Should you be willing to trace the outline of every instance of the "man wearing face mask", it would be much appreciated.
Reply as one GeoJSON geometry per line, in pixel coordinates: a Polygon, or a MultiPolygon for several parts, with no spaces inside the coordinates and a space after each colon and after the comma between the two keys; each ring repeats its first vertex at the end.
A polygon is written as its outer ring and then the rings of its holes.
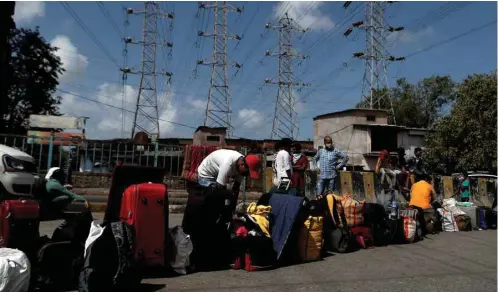
{"type": "Polygon", "coordinates": [[[320,169],[319,179],[317,185],[317,195],[321,195],[325,190],[330,191],[335,191],[335,181],[339,171],[347,162],[349,158],[346,154],[338,150],[334,147],[332,139],[330,136],[326,136],[324,139],[325,148],[319,150],[314,158],[314,160],[320,165],[320,169]],[[340,162],[338,161],[343,160],[340,162]]]}

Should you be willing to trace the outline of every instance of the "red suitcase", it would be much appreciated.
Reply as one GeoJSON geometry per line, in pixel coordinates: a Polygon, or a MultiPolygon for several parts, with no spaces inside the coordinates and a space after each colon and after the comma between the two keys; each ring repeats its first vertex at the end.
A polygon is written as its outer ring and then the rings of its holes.
{"type": "Polygon", "coordinates": [[[33,252],[36,252],[36,243],[39,237],[39,203],[33,200],[7,200],[0,203],[0,247],[16,248],[26,253],[29,257],[33,256],[33,252]]]}
{"type": "Polygon", "coordinates": [[[133,227],[136,235],[136,239],[134,251],[135,259],[142,265],[146,267],[161,265],[159,266],[165,266],[165,251],[169,212],[167,192],[166,185],[155,183],[143,183],[128,187],[123,194],[120,213],[120,219],[133,227]]]}

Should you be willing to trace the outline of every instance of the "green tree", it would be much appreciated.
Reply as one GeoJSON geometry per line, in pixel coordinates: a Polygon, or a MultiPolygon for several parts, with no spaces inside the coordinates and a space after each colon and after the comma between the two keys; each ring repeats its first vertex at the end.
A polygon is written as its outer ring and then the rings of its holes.
{"type": "Polygon", "coordinates": [[[58,107],[60,104],[60,96],[56,96],[55,92],[58,85],[58,77],[63,71],[62,64],[60,58],[55,55],[57,48],[51,46],[40,34],[38,27],[34,30],[21,28],[22,29],[13,29],[9,43],[11,55],[9,59],[9,67],[7,78],[7,96],[2,97],[2,107],[0,110],[0,131],[6,133],[25,134],[28,121],[30,114],[39,114],[58,115],[58,107]]]}
{"type": "MultiPolygon", "coordinates": [[[[449,76],[433,76],[428,78],[425,78],[416,84],[411,84],[404,78],[398,79],[395,87],[391,88],[390,92],[386,89],[374,91],[374,98],[382,96],[382,103],[375,108],[389,109],[391,104],[388,98],[390,95],[394,112],[394,117],[397,125],[420,128],[429,128],[439,118],[442,113],[442,109],[454,100],[454,83],[449,76]]],[[[356,107],[369,107],[365,102],[360,102],[356,107]]],[[[388,121],[393,124],[394,120],[391,115],[388,121]]]]}
{"type": "Polygon", "coordinates": [[[480,170],[484,169],[492,172],[496,172],[497,150],[497,79],[496,72],[488,74],[475,74],[470,76],[457,86],[455,102],[449,115],[436,121],[433,130],[427,137],[427,160],[433,168],[442,163],[449,172],[465,170],[480,170]]]}

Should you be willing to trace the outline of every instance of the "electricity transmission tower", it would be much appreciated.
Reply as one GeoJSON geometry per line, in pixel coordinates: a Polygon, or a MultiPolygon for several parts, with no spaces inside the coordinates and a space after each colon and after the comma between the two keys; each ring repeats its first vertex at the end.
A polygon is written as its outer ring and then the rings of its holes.
{"type": "MultiPolygon", "coordinates": [[[[213,37],[213,52],[211,61],[198,60],[196,65],[203,65],[212,66],[208,96],[205,113],[204,126],[215,126],[227,128],[227,136],[230,137],[233,131],[233,126],[231,120],[231,100],[227,72],[228,63],[227,48],[227,41],[228,39],[241,41],[241,37],[237,35],[233,36],[228,36],[227,18],[227,11],[233,12],[242,13],[243,9],[229,5],[226,1],[216,1],[210,4],[199,2],[199,9],[213,9],[214,21],[213,32],[210,34],[204,31],[199,31],[197,36],[204,37],[213,37]]],[[[239,63],[235,63],[234,67],[240,67],[239,63]]]]}
{"type": "Polygon", "coordinates": [[[120,69],[123,73],[123,84],[126,85],[127,74],[140,74],[140,79],[135,112],[131,135],[132,140],[136,133],[141,131],[146,133],[150,137],[158,138],[160,134],[158,100],[156,86],[156,77],[160,76],[168,78],[168,83],[171,83],[172,72],[158,72],[156,69],[156,54],[157,48],[167,47],[171,49],[173,43],[167,42],[163,42],[158,34],[158,20],[163,19],[173,20],[175,16],[171,13],[166,13],[161,10],[158,2],[152,1],[144,2],[144,11],[136,11],[130,7],[125,11],[129,15],[143,15],[143,28],[141,41],[135,41],[132,37],[124,36],[125,47],[124,52],[126,62],[127,44],[140,44],[142,49],[142,62],[140,71],[136,71],[126,66],[120,69]]]}
{"type": "MultiPolygon", "coordinates": [[[[364,52],[358,52],[353,54],[354,57],[365,60],[365,70],[363,79],[362,96],[362,107],[373,109],[384,109],[389,111],[395,125],[394,111],[388,81],[387,65],[392,62],[399,61],[403,61],[405,57],[394,57],[390,55],[385,48],[386,38],[389,33],[402,31],[404,27],[393,27],[386,24],[384,17],[386,7],[394,2],[391,1],[385,2],[369,1],[365,3],[365,19],[361,21],[353,23],[351,28],[347,29],[344,34],[346,37],[352,32],[354,28],[364,29],[366,32],[366,47],[364,52]]],[[[344,5],[345,9],[352,1],[348,1],[344,5]]]]}
{"type": "Polygon", "coordinates": [[[278,57],[278,76],[275,78],[269,78],[265,79],[265,83],[278,85],[278,91],[275,106],[274,116],[272,128],[271,139],[282,138],[288,138],[297,139],[299,131],[299,122],[298,115],[296,111],[296,100],[292,89],[297,86],[301,87],[311,85],[307,83],[294,81],[293,70],[293,64],[295,60],[302,59],[306,59],[309,57],[299,53],[293,46],[293,33],[304,33],[309,30],[303,28],[294,20],[286,14],[278,20],[278,25],[266,24],[266,28],[279,31],[278,52],[274,53],[268,50],[265,54],[267,56],[274,56],[278,57]]]}

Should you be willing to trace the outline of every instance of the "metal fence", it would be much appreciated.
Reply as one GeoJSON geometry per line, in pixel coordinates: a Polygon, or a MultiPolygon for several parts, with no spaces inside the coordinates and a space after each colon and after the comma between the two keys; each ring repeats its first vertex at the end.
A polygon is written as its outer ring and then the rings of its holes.
{"type": "Polygon", "coordinates": [[[137,164],[143,166],[154,166],[164,168],[166,175],[176,177],[181,176],[183,161],[183,147],[176,145],[150,144],[151,145],[138,145],[130,143],[90,141],[82,141],[76,144],[71,144],[71,141],[33,137],[8,135],[0,135],[0,144],[16,148],[31,155],[34,159],[39,173],[43,173],[51,167],[57,166],[80,172],[107,173],[111,172],[117,162],[137,164]]]}

